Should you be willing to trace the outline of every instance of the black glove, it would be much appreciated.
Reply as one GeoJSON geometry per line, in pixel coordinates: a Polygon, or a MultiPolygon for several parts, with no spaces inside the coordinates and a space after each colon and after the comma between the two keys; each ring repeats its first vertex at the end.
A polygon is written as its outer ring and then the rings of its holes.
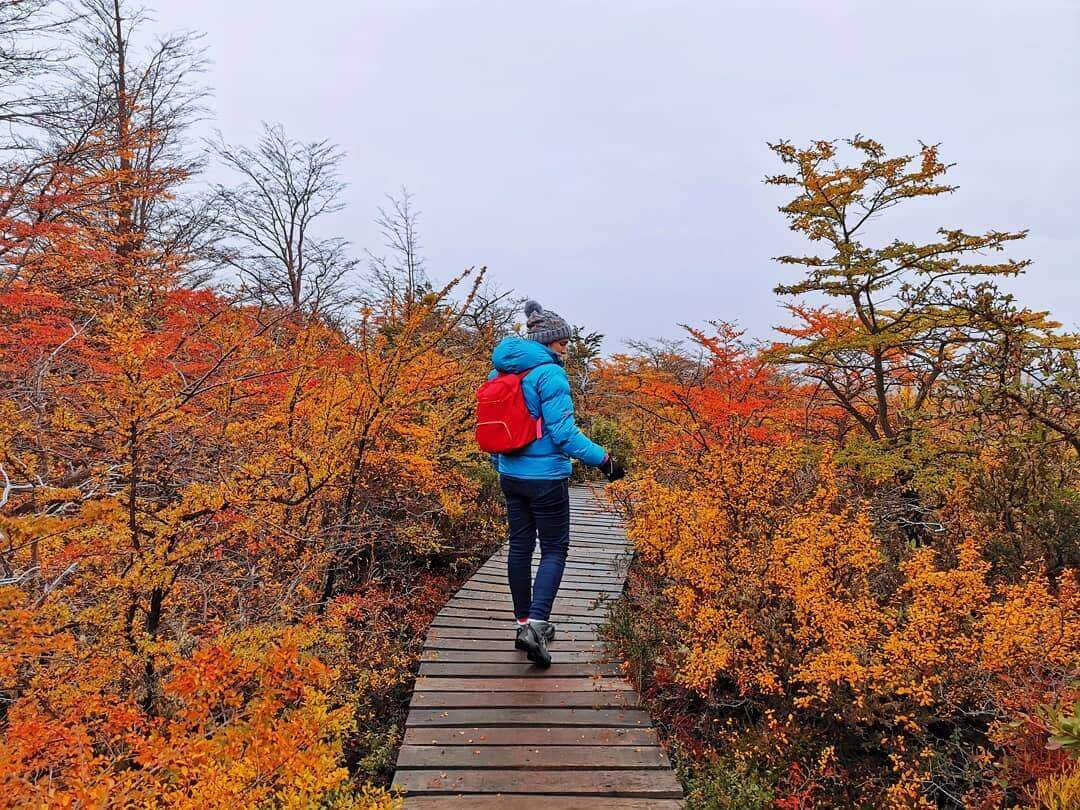
{"type": "Polygon", "coordinates": [[[609,482],[614,482],[624,477],[626,471],[609,453],[599,467],[600,470],[609,482]]]}

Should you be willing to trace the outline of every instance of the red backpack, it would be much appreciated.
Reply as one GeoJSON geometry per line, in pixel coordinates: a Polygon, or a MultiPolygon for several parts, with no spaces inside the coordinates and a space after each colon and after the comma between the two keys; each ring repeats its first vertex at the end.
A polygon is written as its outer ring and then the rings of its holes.
{"type": "Polygon", "coordinates": [[[531,370],[520,373],[502,373],[484,382],[476,391],[476,440],[481,449],[490,453],[507,453],[520,449],[541,436],[541,420],[532,416],[527,407],[522,389],[522,380],[531,370]]]}

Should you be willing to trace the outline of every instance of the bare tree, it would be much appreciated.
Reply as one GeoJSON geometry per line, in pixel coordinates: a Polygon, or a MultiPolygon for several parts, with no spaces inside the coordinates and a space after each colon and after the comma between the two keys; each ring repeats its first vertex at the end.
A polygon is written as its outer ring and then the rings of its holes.
{"type": "Polygon", "coordinates": [[[472,332],[492,343],[512,332],[514,325],[525,299],[515,295],[512,290],[503,291],[493,282],[486,278],[476,291],[471,305],[465,313],[464,322],[472,332]]]}
{"type": "Polygon", "coordinates": [[[340,196],[346,185],[338,176],[343,153],[339,147],[326,141],[305,143],[288,137],[280,125],[264,125],[262,135],[255,147],[229,146],[219,139],[214,148],[222,162],[242,176],[241,184],[233,187],[218,185],[215,190],[219,212],[218,228],[223,241],[222,258],[237,273],[243,294],[264,305],[332,317],[351,301],[346,279],[357,263],[348,256],[349,242],[339,237],[319,237],[312,231],[319,220],[342,209],[340,196]]]}
{"type": "Polygon", "coordinates": [[[17,129],[24,125],[36,127],[49,120],[59,107],[58,100],[59,87],[48,87],[44,81],[66,63],[69,53],[60,43],[74,16],[56,0],[9,0],[0,4],[0,121],[13,127],[7,146],[22,145],[24,139],[17,134],[17,129]]]}
{"type": "MultiPolygon", "coordinates": [[[[388,206],[379,208],[375,224],[379,227],[386,253],[379,255],[367,249],[368,264],[367,287],[363,301],[386,317],[406,319],[424,304],[424,298],[435,293],[434,281],[427,273],[427,258],[422,254],[422,239],[418,225],[421,212],[416,208],[414,196],[403,186],[399,196],[387,195],[388,206]]],[[[480,340],[489,344],[510,333],[524,299],[514,296],[513,291],[503,291],[485,276],[483,280],[469,295],[470,303],[462,309],[460,327],[467,341],[480,340]]]]}
{"type": "Polygon", "coordinates": [[[403,186],[399,197],[388,195],[388,208],[379,207],[375,224],[379,226],[388,254],[379,256],[368,250],[369,266],[368,280],[375,298],[389,311],[407,317],[415,309],[420,297],[432,290],[426,271],[426,261],[422,254],[418,223],[420,213],[413,204],[413,196],[403,186]]]}
{"type": "Polygon", "coordinates": [[[48,121],[49,151],[63,162],[110,180],[101,190],[109,197],[114,219],[111,230],[121,256],[137,257],[137,262],[180,270],[202,254],[207,228],[206,203],[182,192],[183,184],[204,167],[202,150],[193,150],[186,136],[191,126],[205,116],[208,90],[201,80],[206,62],[200,34],[188,31],[173,32],[141,46],[140,31],[152,19],[146,10],[126,0],[73,0],[68,7],[72,21],[67,34],[74,53],[64,64],[62,77],[68,90],[63,107],[48,121]]]}
{"type": "MultiPolygon", "coordinates": [[[[21,66],[0,71],[4,77],[24,81],[33,93],[9,91],[7,108],[11,137],[5,145],[13,155],[1,168],[4,216],[32,227],[53,220],[88,225],[85,232],[102,234],[102,247],[123,257],[123,268],[100,265],[99,278],[104,281],[119,272],[131,277],[125,288],[133,295],[151,294],[155,285],[139,282],[149,274],[157,278],[172,273],[189,281],[205,253],[209,207],[185,188],[185,181],[201,169],[202,157],[185,138],[188,128],[204,114],[205,86],[198,80],[205,63],[198,36],[188,32],[172,34],[143,47],[138,30],[150,18],[127,0],[29,0],[0,5],[4,60],[21,66]],[[55,204],[70,189],[76,189],[80,203],[55,204]]],[[[4,251],[2,276],[10,280],[20,274],[19,257],[4,251]]]]}

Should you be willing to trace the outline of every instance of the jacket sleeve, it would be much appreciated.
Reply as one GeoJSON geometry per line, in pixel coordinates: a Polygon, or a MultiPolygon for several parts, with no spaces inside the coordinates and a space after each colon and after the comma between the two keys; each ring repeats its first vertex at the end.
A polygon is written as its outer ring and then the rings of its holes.
{"type": "Polygon", "coordinates": [[[564,370],[558,366],[549,366],[536,382],[541,406],[542,429],[562,452],[591,466],[599,466],[607,454],[604,449],[586,437],[576,424],[569,383],[564,370]]]}

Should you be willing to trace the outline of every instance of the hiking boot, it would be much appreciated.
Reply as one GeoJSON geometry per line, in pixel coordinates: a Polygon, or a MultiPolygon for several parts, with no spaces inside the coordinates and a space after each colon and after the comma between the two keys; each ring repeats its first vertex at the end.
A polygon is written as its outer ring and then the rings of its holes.
{"type": "MultiPolygon", "coordinates": [[[[556,639],[556,629],[554,624],[550,622],[544,622],[535,621],[530,622],[543,636],[546,642],[550,643],[556,639]]],[[[526,649],[520,642],[520,626],[519,628],[518,638],[515,641],[515,647],[520,650],[526,649]]]]}
{"type": "Polygon", "coordinates": [[[518,627],[515,643],[517,649],[525,651],[528,659],[538,666],[546,668],[551,665],[551,658],[547,648],[547,642],[543,628],[539,632],[532,622],[518,627]]]}
{"type": "Polygon", "coordinates": [[[547,643],[554,641],[556,636],[555,627],[553,623],[546,621],[541,622],[533,622],[534,626],[537,630],[544,638],[547,643]]]}

